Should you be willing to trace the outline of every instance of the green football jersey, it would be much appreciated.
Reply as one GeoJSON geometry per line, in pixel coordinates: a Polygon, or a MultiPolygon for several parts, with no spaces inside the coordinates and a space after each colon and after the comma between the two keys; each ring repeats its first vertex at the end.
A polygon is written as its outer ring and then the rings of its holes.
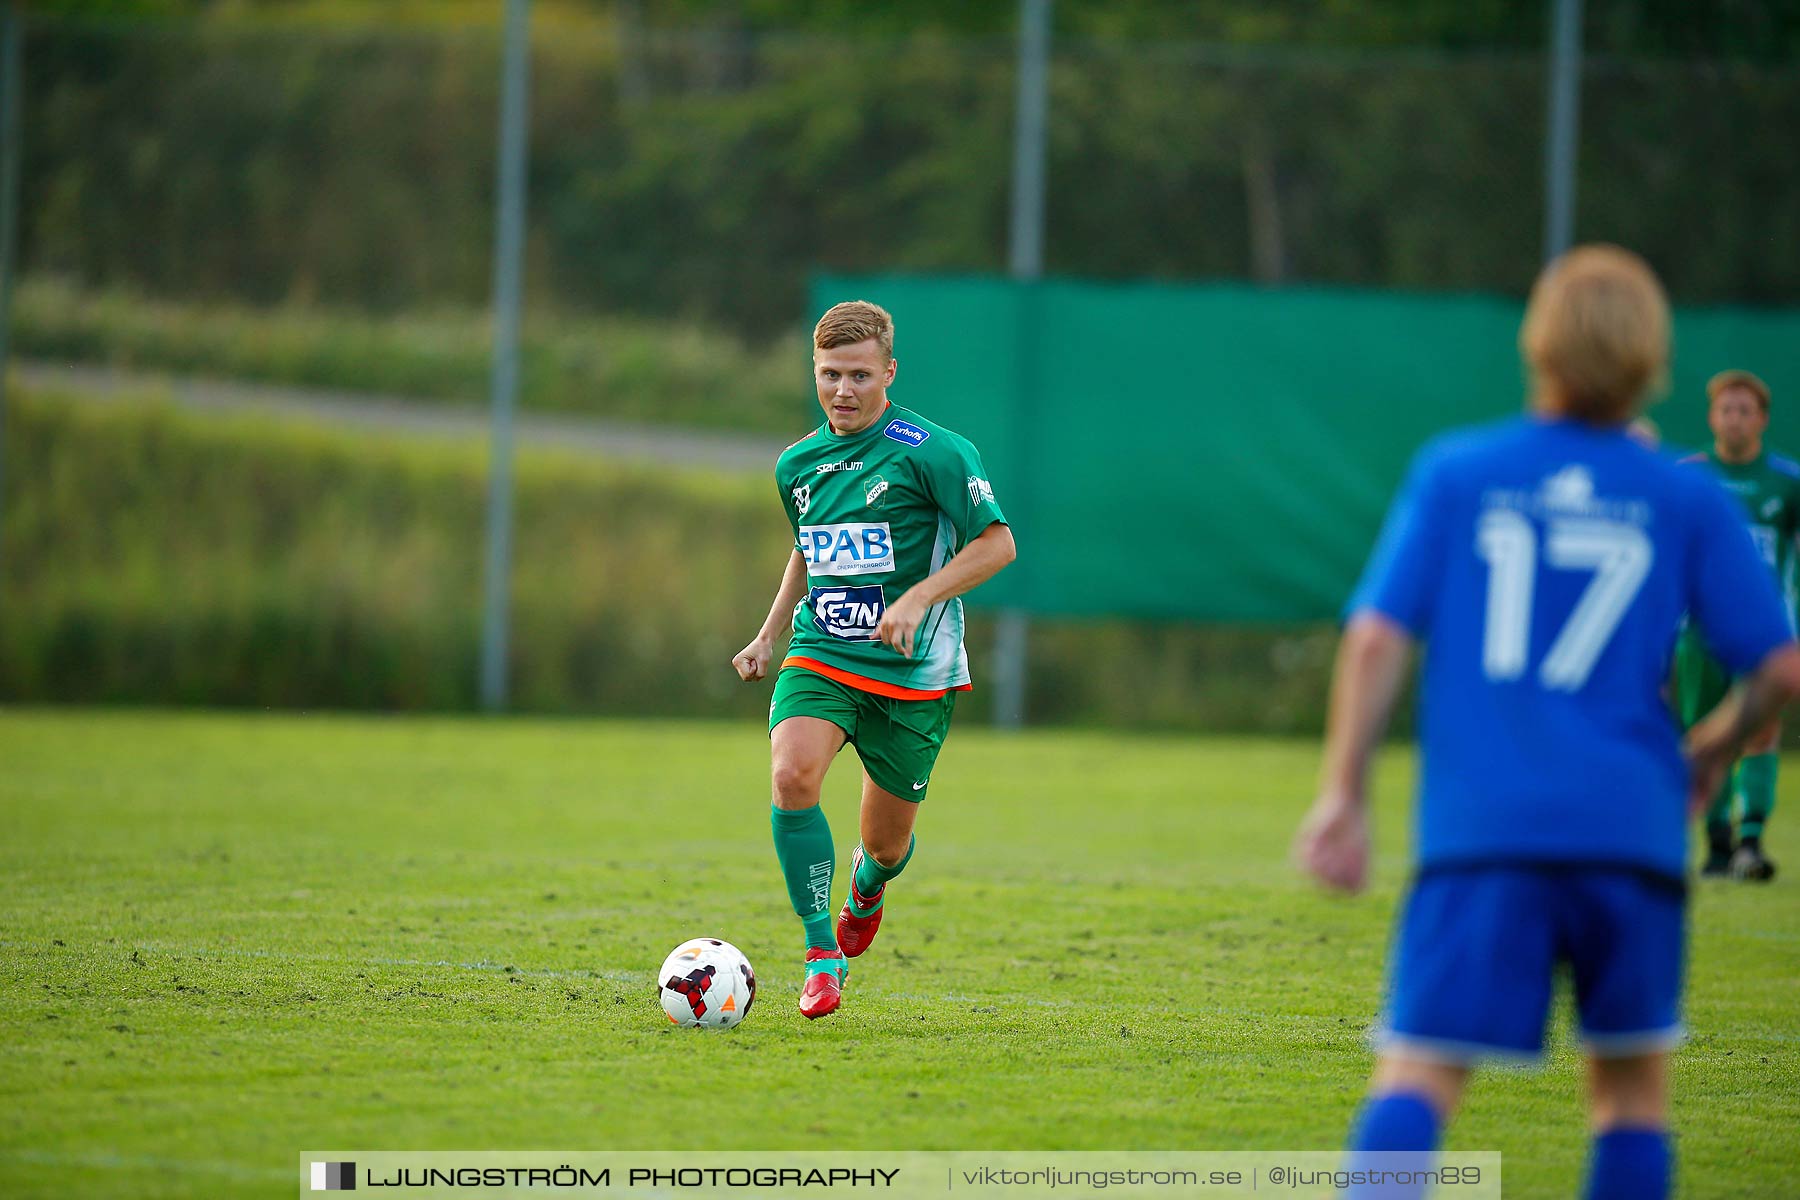
{"type": "Polygon", "coordinates": [[[1800,531],[1800,466],[1785,457],[1765,452],[1746,464],[1723,463],[1711,450],[1683,461],[1704,462],[1713,468],[1724,487],[1739,499],[1746,509],[1750,530],[1760,552],[1775,574],[1792,611],[1795,586],[1795,540],[1800,531]]]}
{"type": "Polygon", "coordinates": [[[956,597],[930,608],[919,626],[910,659],[874,638],[886,605],[939,569],[988,525],[1006,522],[975,447],[965,438],[893,403],[867,429],[845,437],[832,432],[828,422],[781,453],[776,468],[777,484],[807,570],[809,591],[795,606],[790,653],[874,681],[912,690],[938,691],[969,686],[962,602],[956,597]]]}

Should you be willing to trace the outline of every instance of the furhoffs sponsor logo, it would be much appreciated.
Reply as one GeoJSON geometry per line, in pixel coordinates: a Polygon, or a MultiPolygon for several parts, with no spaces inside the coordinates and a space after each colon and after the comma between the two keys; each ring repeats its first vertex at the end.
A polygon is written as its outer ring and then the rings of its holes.
{"type": "Polygon", "coordinates": [[[920,445],[931,436],[929,431],[900,419],[896,419],[887,425],[882,434],[890,439],[916,447],[920,445]]]}
{"type": "Polygon", "coordinates": [[[354,1162],[313,1162],[311,1166],[311,1191],[356,1190],[356,1167],[354,1162]]]}

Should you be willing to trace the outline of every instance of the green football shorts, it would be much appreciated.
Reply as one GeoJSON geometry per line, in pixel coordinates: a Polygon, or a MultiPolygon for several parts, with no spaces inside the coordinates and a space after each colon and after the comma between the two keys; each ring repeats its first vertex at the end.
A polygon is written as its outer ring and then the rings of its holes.
{"type": "Polygon", "coordinates": [[[930,777],[948,731],[955,704],[955,690],[932,700],[901,700],[865,692],[801,667],[782,668],[776,679],[769,717],[770,730],[789,717],[804,716],[830,721],[844,731],[849,744],[854,746],[870,778],[880,787],[909,801],[924,800],[930,777]]]}
{"type": "Polygon", "coordinates": [[[1680,722],[1684,729],[1694,725],[1722,701],[1730,690],[1732,679],[1722,664],[1712,656],[1698,633],[1691,628],[1683,631],[1678,640],[1675,657],[1675,694],[1680,722]]]}

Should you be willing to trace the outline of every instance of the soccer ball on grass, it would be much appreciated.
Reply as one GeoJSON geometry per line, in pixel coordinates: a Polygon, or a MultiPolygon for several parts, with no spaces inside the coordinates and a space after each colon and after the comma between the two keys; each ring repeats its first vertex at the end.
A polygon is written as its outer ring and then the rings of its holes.
{"type": "Polygon", "coordinates": [[[755,998],[756,984],[752,967],[742,952],[727,942],[711,938],[698,938],[682,943],[666,958],[658,974],[658,995],[665,1013],[673,1024],[711,1028],[729,1028],[744,1020],[755,998]]]}

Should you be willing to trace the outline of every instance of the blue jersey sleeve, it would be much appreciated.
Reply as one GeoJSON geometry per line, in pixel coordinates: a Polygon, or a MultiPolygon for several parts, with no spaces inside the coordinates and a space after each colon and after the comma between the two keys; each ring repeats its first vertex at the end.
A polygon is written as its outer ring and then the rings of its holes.
{"type": "Polygon", "coordinates": [[[1442,577],[1444,512],[1441,461],[1429,448],[1416,456],[1400,491],[1392,503],[1364,572],[1344,611],[1346,620],[1362,611],[1376,611],[1405,627],[1416,638],[1424,639],[1430,628],[1435,582],[1442,577]]]}
{"type": "Polygon", "coordinates": [[[1709,650],[1735,675],[1755,670],[1771,651],[1795,639],[1776,580],[1753,542],[1740,505],[1710,477],[1694,479],[1692,511],[1695,520],[1689,535],[1696,539],[1689,582],[1689,611],[1699,626],[1709,650]]]}

